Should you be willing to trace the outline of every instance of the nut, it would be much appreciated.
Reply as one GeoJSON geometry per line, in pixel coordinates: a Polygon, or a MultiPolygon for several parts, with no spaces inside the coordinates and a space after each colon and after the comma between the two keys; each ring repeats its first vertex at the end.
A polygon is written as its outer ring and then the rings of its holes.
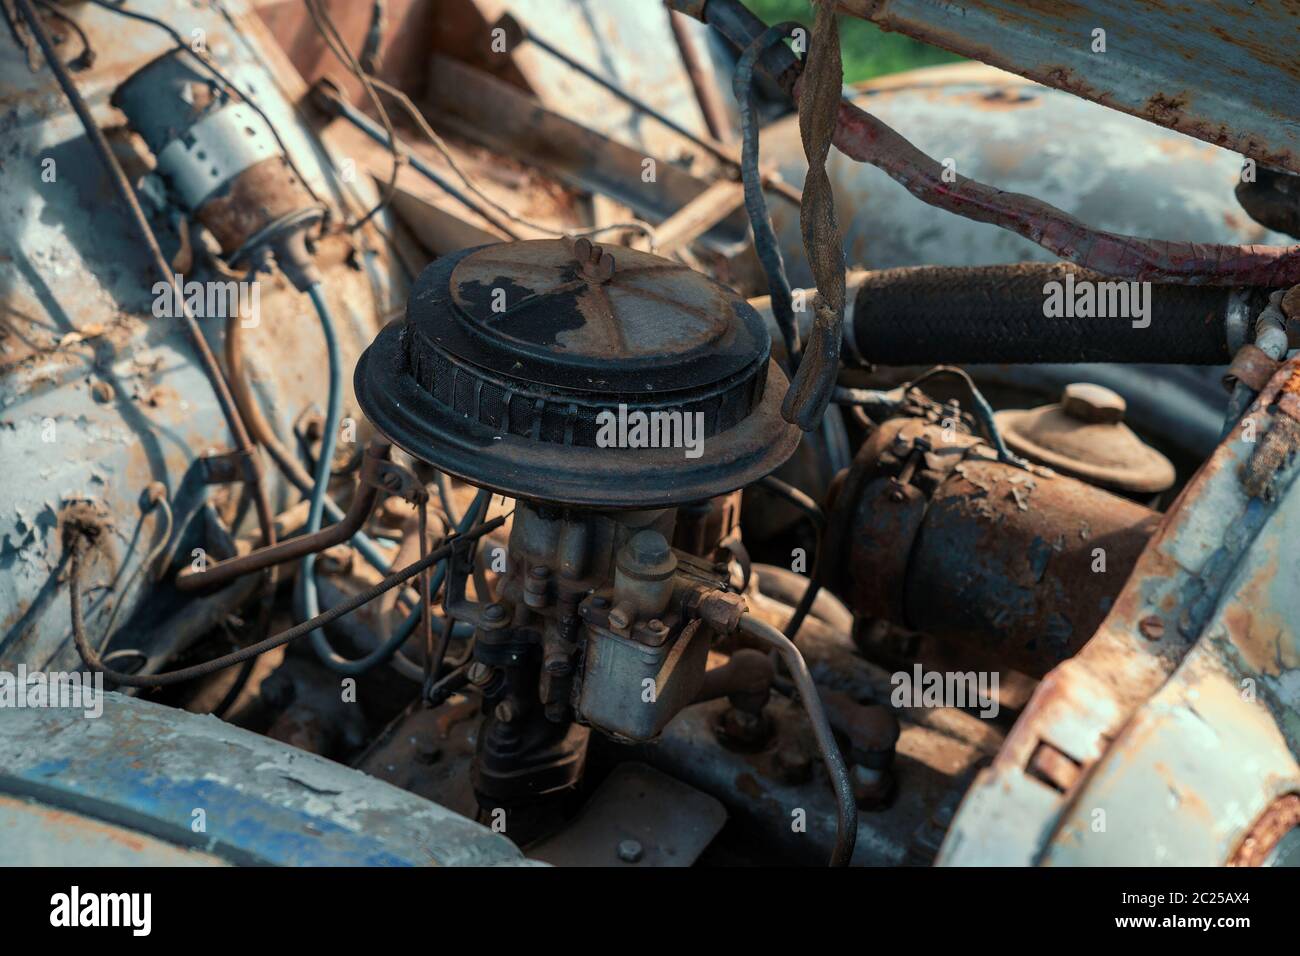
{"type": "Polygon", "coordinates": [[[1091,383],[1071,383],[1065,387],[1060,404],[1063,412],[1070,417],[1080,422],[1098,424],[1115,424],[1122,421],[1126,410],[1126,403],[1123,397],[1110,389],[1091,383]]]}

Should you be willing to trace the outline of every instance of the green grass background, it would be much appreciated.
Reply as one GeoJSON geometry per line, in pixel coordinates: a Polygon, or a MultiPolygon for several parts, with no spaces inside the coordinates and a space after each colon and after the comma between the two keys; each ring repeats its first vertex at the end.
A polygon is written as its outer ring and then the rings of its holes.
{"type": "MultiPolygon", "coordinates": [[[[961,61],[961,57],[901,34],[884,32],[868,22],[850,17],[840,17],[840,31],[845,83],[855,83],[878,76],[921,67],[961,61]]],[[[742,0],[751,10],[769,24],[792,19],[810,25],[813,17],[810,0],[742,0]]]]}

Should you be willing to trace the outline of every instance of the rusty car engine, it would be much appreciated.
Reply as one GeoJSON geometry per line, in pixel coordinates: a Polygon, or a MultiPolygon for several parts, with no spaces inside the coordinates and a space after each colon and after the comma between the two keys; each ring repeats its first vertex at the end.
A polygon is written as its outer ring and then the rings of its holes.
{"type": "Polygon", "coordinates": [[[807,21],[769,25],[741,0],[386,0],[9,0],[0,66],[0,449],[0,863],[123,864],[730,866],[749,865],[1300,865],[1300,638],[1295,623],[1300,425],[1300,72],[1264,64],[1252,37],[1300,30],[1291,4],[1259,0],[1225,29],[1164,4],[1003,5],[812,0],[807,21]],[[974,59],[844,86],[837,15],[856,16],[974,59]],[[1144,16],[1198,31],[1222,74],[1181,53],[1144,16]]]}

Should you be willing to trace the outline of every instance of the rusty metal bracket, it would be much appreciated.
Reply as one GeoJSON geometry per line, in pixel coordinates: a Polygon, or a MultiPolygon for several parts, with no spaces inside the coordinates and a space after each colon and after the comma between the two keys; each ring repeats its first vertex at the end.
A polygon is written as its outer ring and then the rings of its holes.
{"type": "Polygon", "coordinates": [[[1300,448],[1300,370],[1293,369],[1278,394],[1276,408],[1279,413],[1267,433],[1263,435],[1252,455],[1242,467],[1242,481],[1250,497],[1272,500],[1274,496],[1276,473],[1291,462],[1300,448]]]}
{"type": "Polygon", "coordinates": [[[1231,363],[1223,376],[1224,388],[1231,391],[1238,381],[1257,393],[1261,391],[1276,372],[1281,363],[1275,360],[1256,345],[1248,343],[1237,350],[1231,363]]]}
{"type": "Polygon", "coordinates": [[[360,480],[362,485],[374,488],[384,493],[400,497],[414,505],[423,505],[429,498],[427,489],[411,471],[398,463],[385,459],[367,457],[361,473],[360,480]]]}

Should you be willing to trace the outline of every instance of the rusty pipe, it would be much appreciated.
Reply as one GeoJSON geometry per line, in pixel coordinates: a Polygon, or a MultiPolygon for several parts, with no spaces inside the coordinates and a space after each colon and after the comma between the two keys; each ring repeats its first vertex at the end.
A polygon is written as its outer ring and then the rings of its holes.
{"type": "Polygon", "coordinates": [[[367,447],[356,492],[348,510],[340,521],[313,534],[296,537],[271,547],[259,549],[248,554],[214,563],[201,570],[187,567],[176,576],[176,587],[183,591],[193,591],[221,586],[245,574],[292,561],[346,542],[364,526],[380,496],[379,465],[387,461],[391,446],[387,442],[375,441],[367,447]]]}
{"type": "Polygon", "coordinates": [[[1231,245],[1183,242],[1131,236],[1092,228],[1071,215],[1035,197],[1005,191],[951,172],[886,124],[851,103],[840,102],[833,145],[849,158],[878,167],[924,203],[978,222],[989,223],[1018,234],[1078,265],[1113,277],[1194,285],[1252,285],[1276,288],[1300,283],[1300,246],[1231,245]]]}

